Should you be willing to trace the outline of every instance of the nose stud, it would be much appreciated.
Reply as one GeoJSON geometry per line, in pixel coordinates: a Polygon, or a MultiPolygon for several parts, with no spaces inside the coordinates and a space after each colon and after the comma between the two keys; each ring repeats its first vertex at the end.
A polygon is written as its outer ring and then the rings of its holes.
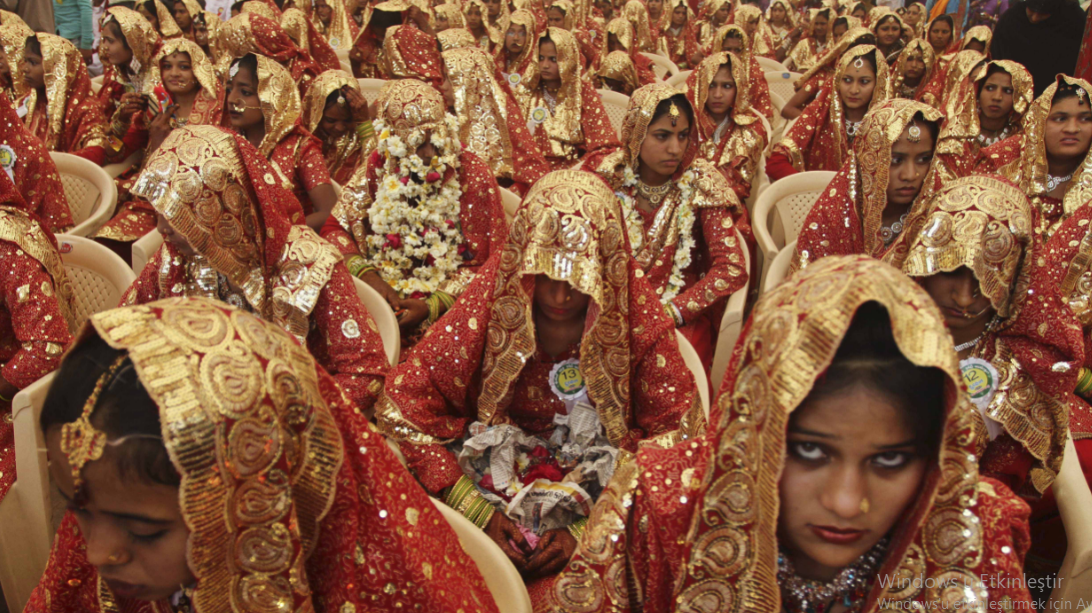
{"type": "Polygon", "coordinates": [[[862,514],[867,514],[870,510],[870,503],[867,497],[863,497],[860,503],[860,510],[862,514]]]}
{"type": "Polygon", "coordinates": [[[117,554],[110,554],[106,560],[108,564],[118,564],[121,560],[122,556],[117,554]]]}

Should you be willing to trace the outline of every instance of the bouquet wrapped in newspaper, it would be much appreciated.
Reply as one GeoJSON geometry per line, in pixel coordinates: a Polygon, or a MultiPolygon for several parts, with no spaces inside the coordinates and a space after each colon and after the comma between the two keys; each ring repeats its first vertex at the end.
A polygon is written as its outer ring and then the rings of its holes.
{"type": "Polygon", "coordinates": [[[567,415],[555,415],[556,428],[549,440],[531,435],[512,425],[487,426],[478,421],[470,425],[468,437],[457,452],[459,464],[485,498],[523,528],[540,536],[549,530],[565,528],[580,518],[588,516],[595,501],[611,478],[619,451],[606,438],[595,408],[586,402],[577,402],[567,415]]]}

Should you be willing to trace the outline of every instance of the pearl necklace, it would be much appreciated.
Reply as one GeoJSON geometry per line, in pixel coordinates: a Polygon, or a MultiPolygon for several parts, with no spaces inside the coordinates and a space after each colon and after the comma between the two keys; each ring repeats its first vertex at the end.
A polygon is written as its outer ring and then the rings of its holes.
{"type": "Polygon", "coordinates": [[[1053,192],[1059,186],[1071,180],[1073,173],[1059,177],[1048,174],[1047,179],[1047,193],[1053,192]]]}
{"type": "Polygon", "coordinates": [[[884,243],[885,247],[889,245],[904,229],[904,224],[908,214],[908,212],[901,215],[898,221],[894,222],[889,226],[881,226],[880,231],[880,236],[884,243]]]}
{"type": "Polygon", "coordinates": [[[980,131],[979,135],[977,136],[977,140],[983,148],[988,147],[1008,137],[1010,132],[1010,126],[1007,126],[993,137],[988,137],[980,131]]]}
{"type": "Polygon", "coordinates": [[[791,561],[783,552],[779,552],[777,581],[780,586],[786,610],[792,613],[813,613],[830,609],[823,604],[841,597],[843,606],[850,608],[867,594],[867,587],[874,579],[877,571],[884,558],[889,541],[886,536],[853,563],[845,568],[831,581],[826,583],[802,578],[797,574],[791,561]]]}

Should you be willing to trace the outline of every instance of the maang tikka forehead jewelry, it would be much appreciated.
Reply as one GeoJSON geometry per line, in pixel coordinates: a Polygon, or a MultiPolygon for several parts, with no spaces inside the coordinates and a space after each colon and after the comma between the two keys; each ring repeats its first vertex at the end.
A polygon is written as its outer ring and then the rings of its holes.
{"type": "Polygon", "coordinates": [[[96,429],[91,423],[90,419],[103,389],[114,377],[127,356],[123,355],[117,358],[98,379],[92,392],[86,401],[80,416],[76,421],[65,424],[62,428],[60,446],[69,463],[73,481],[74,495],[78,505],[82,497],[81,488],[83,482],[81,471],[90,462],[101,458],[107,444],[106,434],[96,429]]]}
{"type": "Polygon", "coordinates": [[[915,123],[917,122],[912,122],[907,131],[908,135],[907,140],[911,143],[916,143],[920,142],[921,138],[921,128],[915,123]]]}
{"type": "Polygon", "coordinates": [[[669,114],[672,126],[675,127],[678,119],[680,115],[680,110],[673,100],[669,109],[668,115],[669,114]]]}
{"type": "Polygon", "coordinates": [[[864,66],[864,61],[861,57],[857,57],[853,63],[853,67],[859,69],[863,68],[864,66]]]}

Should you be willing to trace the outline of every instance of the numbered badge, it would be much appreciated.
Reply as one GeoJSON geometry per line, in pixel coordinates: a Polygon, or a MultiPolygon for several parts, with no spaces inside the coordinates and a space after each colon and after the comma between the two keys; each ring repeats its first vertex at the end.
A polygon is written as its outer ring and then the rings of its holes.
{"type": "Polygon", "coordinates": [[[556,364],[551,371],[549,378],[550,389],[562,402],[573,402],[585,394],[585,382],[579,366],[579,359],[569,359],[556,364]]]}

